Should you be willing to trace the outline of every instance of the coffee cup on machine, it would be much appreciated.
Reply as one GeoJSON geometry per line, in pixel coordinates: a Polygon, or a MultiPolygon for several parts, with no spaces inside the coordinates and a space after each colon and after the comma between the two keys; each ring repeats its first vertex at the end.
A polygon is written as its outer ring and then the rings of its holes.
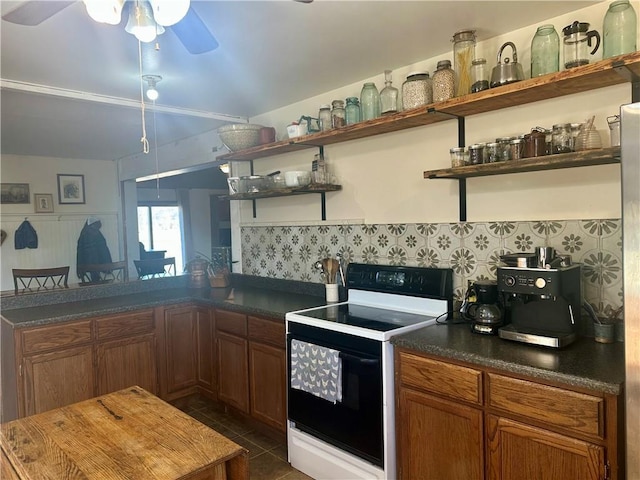
{"type": "Polygon", "coordinates": [[[555,259],[556,253],[555,249],[552,247],[536,247],[536,253],[538,264],[538,268],[550,268],[551,262],[555,259]]]}

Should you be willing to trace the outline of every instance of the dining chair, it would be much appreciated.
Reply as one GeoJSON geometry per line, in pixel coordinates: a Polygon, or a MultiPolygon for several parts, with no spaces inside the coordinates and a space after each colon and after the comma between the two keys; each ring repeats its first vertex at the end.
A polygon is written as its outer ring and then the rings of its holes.
{"type": "Polygon", "coordinates": [[[175,257],[167,257],[169,258],[164,258],[140,260],[133,260],[138,274],[138,278],[151,278],[172,276],[176,275],[175,257]]]}
{"type": "Polygon", "coordinates": [[[94,264],[78,265],[78,275],[81,280],[81,285],[105,283],[121,283],[126,281],[128,276],[128,271],[127,262],[123,261],[115,262],[100,264],[94,264]]]}
{"type": "Polygon", "coordinates": [[[49,290],[60,288],[68,288],[68,282],[69,266],[58,267],[38,269],[12,269],[14,284],[15,294],[24,293],[28,291],[49,290]]]}

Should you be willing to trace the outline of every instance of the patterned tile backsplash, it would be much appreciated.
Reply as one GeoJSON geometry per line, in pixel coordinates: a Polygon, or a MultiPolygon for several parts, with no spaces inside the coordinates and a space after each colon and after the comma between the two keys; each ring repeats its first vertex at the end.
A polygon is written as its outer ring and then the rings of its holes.
{"type": "Polygon", "coordinates": [[[275,278],[320,282],[320,274],[312,266],[317,260],[341,253],[346,262],[452,268],[454,272],[454,286],[456,299],[461,300],[468,281],[479,279],[495,279],[500,255],[506,253],[533,252],[536,246],[554,247],[558,253],[571,255],[573,263],[582,263],[583,296],[594,308],[600,317],[614,317],[622,304],[622,239],[620,219],[595,220],[434,223],[414,224],[364,224],[289,226],[246,226],[241,228],[242,267],[245,274],[275,278]]]}

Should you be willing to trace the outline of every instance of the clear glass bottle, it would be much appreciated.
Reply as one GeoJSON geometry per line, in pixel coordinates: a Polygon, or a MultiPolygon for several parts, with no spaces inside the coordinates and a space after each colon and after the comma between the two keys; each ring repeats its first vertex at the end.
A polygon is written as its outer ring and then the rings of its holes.
{"type": "Polygon", "coordinates": [[[637,17],[634,9],[628,0],[616,0],[610,4],[604,18],[603,25],[603,58],[608,58],[627,53],[635,52],[637,48],[637,17]]]}
{"type": "Polygon", "coordinates": [[[486,59],[483,58],[480,58],[472,60],[471,74],[472,82],[471,89],[471,93],[474,93],[489,89],[490,88],[489,81],[489,73],[487,65],[486,59]]]}
{"type": "Polygon", "coordinates": [[[454,69],[456,76],[456,96],[461,96],[470,93],[471,89],[471,71],[472,61],[475,57],[475,49],[476,39],[474,30],[465,30],[455,33],[453,37],[454,69]]]}
{"type": "Polygon", "coordinates": [[[340,100],[334,100],[332,103],[331,117],[332,127],[337,128],[344,126],[346,123],[346,114],[344,106],[344,101],[340,100]]]}
{"type": "Polygon", "coordinates": [[[407,77],[402,86],[402,95],[403,109],[406,110],[432,103],[432,82],[427,72],[412,72],[407,77]]]}
{"type": "Polygon", "coordinates": [[[368,82],[363,85],[360,96],[361,112],[361,116],[362,122],[380,117],[381,111],[380,96],[375,84],[372,82],[368,82]]]}
{"type": "Polygon", "coordinates": [[[451,66],[451,62],[448,60],[442,60],[437,63],[437,68],[433,75],[432,80],[433,102],[441,102],[454,97],[455,95],[455,74],[451,66]]]}
{"type": "Polygon", "coordinates": [[[382,115],[394,113],[398,112],[398,89],[392,86],[391,70],[385,70],[385,87],[380,91],[381,113],[382,115]]]}
{"type": "Polygon", "coordinates": [[[559,71],[559,36],[553,25],[548,24],[538,27],[531,44],[531,79],[540,76],[559,71]]]}
{"type": "Polygon", "coordinates": [[[345,109],[346,115],[346,124],[349,125],[357,123],[360,121],[360,108],[359,101],[357,97],[348,97],[346,100],[346,105],[345,109]]]}
{"type": "Polygon", "coordinates": [[[326,131],[332,129],[331,110],[331,106],[327,104],[324,104],[320,106],[318,117],[320,124],[321,131],[326,131]]]}

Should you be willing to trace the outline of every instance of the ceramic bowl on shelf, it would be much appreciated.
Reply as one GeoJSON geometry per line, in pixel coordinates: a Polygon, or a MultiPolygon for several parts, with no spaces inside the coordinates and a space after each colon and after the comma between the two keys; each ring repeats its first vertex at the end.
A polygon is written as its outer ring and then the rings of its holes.
{"type": "Polygon", "coordinates": [[[233,152],[246,149],[257,146],[261,144],[261,137],[260,132],[263,127],[262,125],[252,124],[229,124],[218,128],[217,132],[219,137],[222,142],[229,150],[233,152]]]}
{"type": "Polygon", "coordinates": [[[297,187],[304,186],[308,185],[311,181],[311,172],[307,171],[288,171],[284,173],[286,187],[297,187]]]}

